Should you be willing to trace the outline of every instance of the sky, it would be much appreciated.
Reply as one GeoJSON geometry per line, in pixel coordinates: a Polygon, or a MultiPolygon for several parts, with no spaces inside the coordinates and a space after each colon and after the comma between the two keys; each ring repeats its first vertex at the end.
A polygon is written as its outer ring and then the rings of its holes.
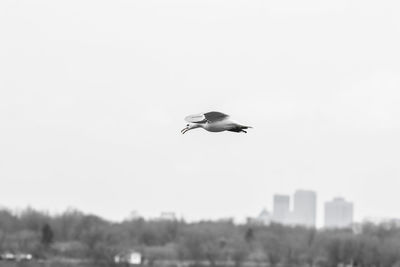
{"type": "Polygon", "coordinates": [[[273,193],[292,195],[296,189],[315,190],[318,195],[318,224],[322,223],[324,202],[340,196],[354,203],[356,222],[368,217],[399,217],[400,155],[400,3],[396,1],[346,0],[329,1],[311,0],[116,0],[52,1],[5,0],[0,2],[0,178],[1,185],[0,205],[9,208],[31,207],[52,212],[61,212],[71,207],[112,220],[121,220],[135,210],[144,217],[155,217],[164,211],[173,211],[180,217],[192,220],[232,217],[240,220],[248,216],[256,216],[264,207],[271,211],[273,193]],[[248,133],[210,133],[198,128],[181,136],[185,116],[213,110],[222,111],[241,123],[253,126],[248,133]]]}

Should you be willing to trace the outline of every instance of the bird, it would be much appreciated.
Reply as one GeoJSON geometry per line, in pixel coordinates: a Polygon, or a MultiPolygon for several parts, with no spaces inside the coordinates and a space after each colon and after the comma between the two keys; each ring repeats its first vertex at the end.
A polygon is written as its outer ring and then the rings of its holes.
{"type": "Polygon", "coordinates": [[[197,128],[202,128],[210,132],[218,132],[227,131],[239,133],[242,132],[247,133],[246,129],[253,127],[249,126],[242,125],[230,119],[230,116],[221,112],[215,111],[210,112],[186,116],[185,119],[188,123],[185,128],[181,130],[182,135],[183,134],[190,130],[197,128]]]}

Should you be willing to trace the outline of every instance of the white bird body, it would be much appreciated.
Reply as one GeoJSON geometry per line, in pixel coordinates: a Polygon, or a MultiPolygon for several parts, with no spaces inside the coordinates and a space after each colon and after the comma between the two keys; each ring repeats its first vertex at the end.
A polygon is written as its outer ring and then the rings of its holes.
{"type": "Polygon", "coordinates": [[[217,132],[226,131],[232,129],[237,124],[230,120],[222,120],[224,121],[219,121],[211,123],[207,122],[206,123],[201,125],[201,127],[208,131],[213,132],[217,132]]]}
{"type": "Polygon", "coordinates": [[[181,130],[182,134],[190,130],[197,128],[202,128],[210,132],[220,132],[225,131],[240,132],[244,132],[246,133],[245,129],[251,128],[253,127],[242,125],[230,119],[230,117],[223,113],[214,111],[212,112],[208,112],[203,114],[191,115],[186,117],[185,120],[190,123],[185,128],[181,130]]]}

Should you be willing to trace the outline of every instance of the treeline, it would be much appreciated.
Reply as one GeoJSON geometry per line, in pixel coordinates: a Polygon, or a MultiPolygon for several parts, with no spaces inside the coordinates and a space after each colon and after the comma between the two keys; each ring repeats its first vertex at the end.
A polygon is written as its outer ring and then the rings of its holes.
{"type": "Polygon", "coordinates": [[[142,253],[147,264],[151,266],[161,261],[190,263],[199,265],[218,266],[228,265],[233,266],[240,266],[245,263],[253,263],[266,266],[318,266],[325,267],[336,266],[340,263],[371,267],[400,267],[400,228],[394,223],[389,222],[378,225],[370,224],[359,225],[356,229],[326,230],[318,230],[301,227],[291,227],[273,224],[267,226],[251,224],[252,223],[238,225],[229,220],[195,222],[134,219],[116,223],[105,220],[97,216],[85,214],[75,210],[70,210],[58,215],[51,215],[31,209],[16,214],[3,208],[0,212],[0,252],[6,251],[31,253],[37,258],[59,257],[89,259],[101,262],[112,261],[114,254],[129,249],[135,249],[142,253]]]}

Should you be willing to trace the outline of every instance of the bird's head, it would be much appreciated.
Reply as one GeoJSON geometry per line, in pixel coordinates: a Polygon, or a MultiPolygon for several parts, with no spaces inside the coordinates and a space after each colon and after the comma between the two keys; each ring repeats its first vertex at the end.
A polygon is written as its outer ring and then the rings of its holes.
{"type": "Polygon", "coordinates": [[[181,130],[182,135],[183,134],[190,130],[201,127],[199,124],[195,123],[188,123],[185,128],[181,130]]]}

